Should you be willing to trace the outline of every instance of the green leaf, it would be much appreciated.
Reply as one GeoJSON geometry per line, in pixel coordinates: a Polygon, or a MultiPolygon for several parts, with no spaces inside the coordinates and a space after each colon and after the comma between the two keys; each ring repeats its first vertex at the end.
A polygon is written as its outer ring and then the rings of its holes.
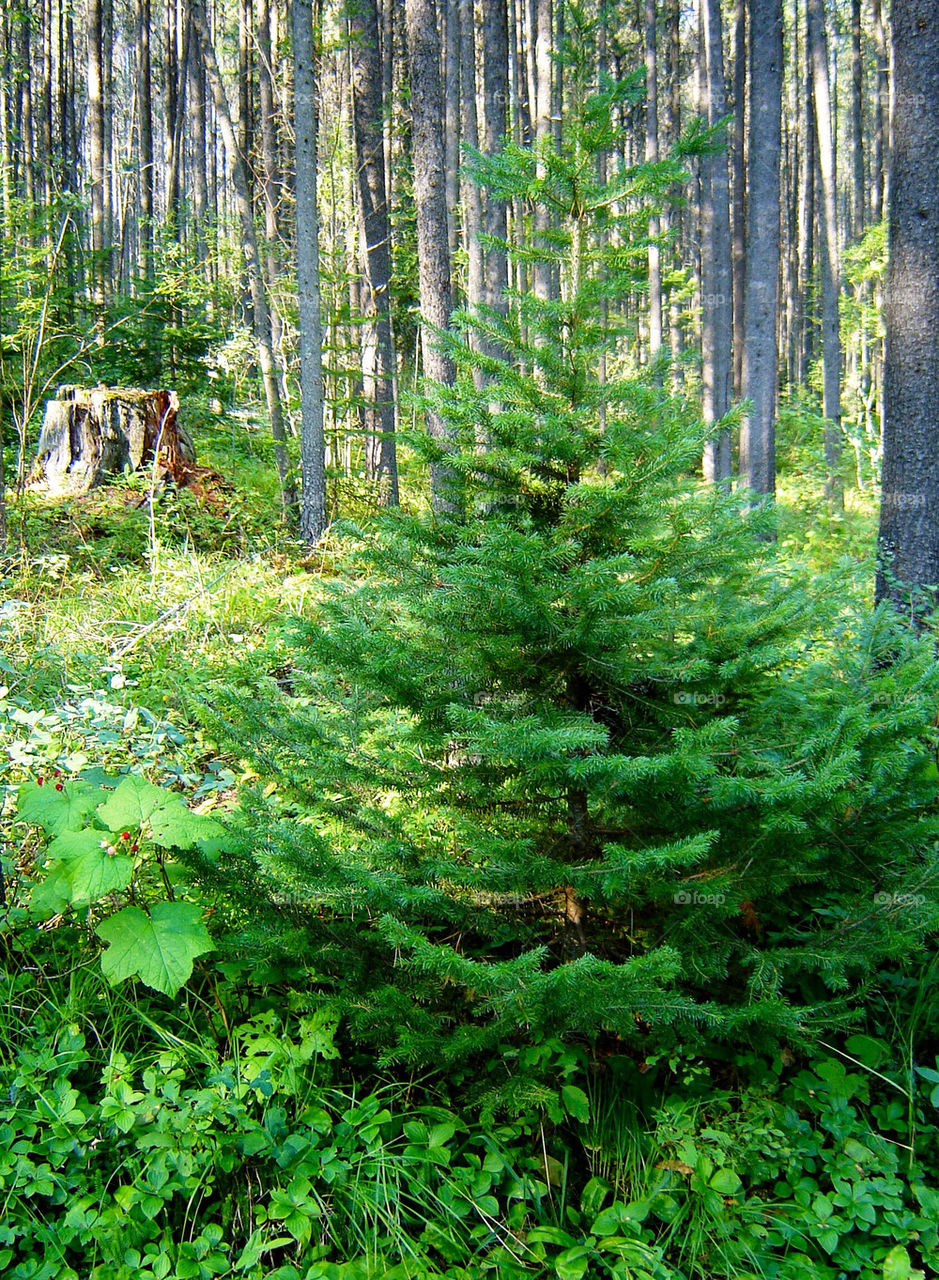
{"type": "MultiPolygon", "coordinates": [[[[50,887],[45,894],[33,894],[31,904],[35,909],[40,902],[51,905],[63,894],[69,904],[80,906],[96,901],[112,892],[126,889],[130,883],[133,871],[133,858],[122,854],[110,855],[102,846],[102,832],[87,828],[80,831],[65,831],[50,843],[48,852],[54,861],[45,878],[50,887]]],[[[55,910],[59,911],[64,908],[58,905],[55,910]]]]}
{"type": "Polygon", "coordinates": [[[102,970],[112,986],[129,977],[138,976],[145,984],[170,996],[174,995],[191,976],[194,958],[212,949],[212,941],[201,919],[200,909],[192,903],[160,902],[153,907],[149,916],[137,907],[128,907],[101,923],[95,931],[109,946],[102,956],[102,970]]]}
{"type": "Polygon", "coordinates": [[[112,892],[124,890],[129,886],[133,873],[133,858],[122,855],[109,856],[104,850],[96,848],[64,864],[70,888],[71,905],[82,906],[97,901],[112,892]]]}
{"type": "Polygon", "coordinates": [[[592,1251],[589,1247],[582,1246],[577,1246],[566,1250],[557,1257],[554,1262],[556,1274],[560,1280],[580,1280],[586,1273],[592,1251]]]}
{"type": "Polygon", "coordinates": [[[742,1184],[738,1175],[732,1170],[728,1168],[719,1168],[713,1175],[709,1183],[710,1188],[723,1196],[734,1196],[741,1190],[742,1184]]]}
{"type": "Polygon", "coordinates": [[[584,1213],[591,1215],[597,1214],[601,1208],[603,1203],[611,1188],[609,1183],[598,1177],[592,1177],[585,1186],[581,1194],[580,1206],[584,1213]]]}
{"type": "Polygon", "coordinates": [[[884,1260],[883,1269],[883,1280],[923,1280],[924,1272],[920,1270],[914,1270],[907,1249],[901,1245],[896,1245],[888,1254],[884,1260]]]}
{"type": "Polygon", "coordinates": [[[838,1232],[831,1228],[826,1228],[817,1233],[817,1239],[822,1248],[829,1254],[833,1253],[839,1242],[840,1237],[838,1232]]]}
{"type": "Polygon", "coordinates": [[[40,826],[50,835],[58,835],[67,831],[78,831],[85,825],[89,814],[93,812],[105,794],[101,789],[78,779],[61,784],[62,790],[57,790],[54,781],[45,780],[41,787],[32,781],[19,788],[17,815],[21,820],[40,826]]]}
{"type": "Polygon", "coordinates": [[[154,843],[164,848],[192,849],[197,843],[219,839],[225,830],[214,820],[192,812],[178,795],[150,783],[136,775],[127,775],[104,804],[98,806],[97,817],[112,831],[145,829],[154,843]]]}
{"type": "Polygon", "coordinates": [[[561,1099],[566,1111],[578,1121],[585,1123],[589,1120],[589,1101],[585,1092],[577,1086],[571,1085],[564,1085],[561,1090],[561,1099]]]}

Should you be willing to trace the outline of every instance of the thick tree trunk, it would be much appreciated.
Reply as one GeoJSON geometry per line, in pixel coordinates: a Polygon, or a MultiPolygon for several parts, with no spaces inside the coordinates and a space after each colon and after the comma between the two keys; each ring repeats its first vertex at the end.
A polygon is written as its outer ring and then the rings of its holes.
{"type": "Polygon", "coordinates": [[[892,15],[894,86],[889,211],[889,263],[885,315],[887,339],[883,475],[879,538],[880,566],[875,589],[878,601],[888,598],[921,625],[930,601],[923,598],[924,589],[939,586],[939,192],[935,183],[939,168],[939,14],[931,0],[893,0],[892,15]]]}
{"type": "MultiPolygon", "coordinates": [[[[702,262],[702,347],[703,415],[706,423],[713,424],[730,411],[732,395],[732,269],[728,171],[726,150],[706,157],[702,180],[704,200],[704,232],[702,262]]],[[[704,35],[708,122],[712,127],[725,116],[722,20],[719,0],[701,0],[701,15],[704,35]]],[[[725,431],[705,446],[703,468],[705,479],[728,484],[731,476],[731,444],[729,431],[725,431]]]]}
{"type": "Polygon", "coordinates": [[[302,485],[300,523],[301,536],[312,545],[322,534],[327,524],[326,505],[323,380],[316,184],[317,172],[317,140],[315,54],[311,0],[293,0],[294,114],[296,160],[297,267],[301,377],[301,473],[302,485]]]}
{"type": "Polygon", "coordinates": [[[199,40],[204,68],[215,106],[217,120],[225,143],[242,233],[242,240],[249,283],[260,367],[274,443],[275,458],[284,505],[291,506],[297,501],[293,486],[289,481],[289,460],[287,452],[283,410],[279,388],[278,375],[272,349],[270,313],[259,255],[245,161],[237,143],[230,110],[201,0],[191,0],[191,16],[199,40]]]}
{"type": "MultiPolygon", "coordinates": [[[[451,386],[456,376],[452,359],[441,347],[438,333],[448,328],[451,311],[451,279],[446,216],[439,33],[433,0],[406,0],[405,14],[410,71],[414,189],[417,221],[419,289],[422,315],[421,344],[424,375],[431,380],[451,386]]],[[[443,461],[431,465],[431,498],[437,512],[453,511],[449,470],[443,461]]],[[[434,412],[427,412],[427,428],[432,438],[444,445],[448,434],[442,418],[434,412]]]]}
{"type": "Polygon", "coordinates": [[[349,14],[352,51],[352,85],[357,169],[357,194],[362,225],[361,262],[364,281],[365,323],[363,327],[363,378],[366,401],[366,442],[368,475],[379,481],[380,499],[385,505],[398,505],[398,484],[395,439],[395,411],[394,392],[395,356],[390,317],[390,288],[391,266],[389,209],[385,181],[381,55],[376,0],[359,0],[349,14]]]}
{"type": "Polygon", "coordinates": [[[829,474],[826,491],[837,506],[844,505],[839,471],[842,443],[840,420],[841,355],[839,325],[840,260],[838,234],[835,158],[828,62],[828,48],[823,0],[807,0],[807,38],[812,61],[814,110],[821,193],[819,249],[820,254],[823,378],[823,412],[825,419],[825,456],[829,474]]]}
{"type": "Polygon", "coordinates": [[[780,204],[781,108],[783,69],[783,25],[782,0],[752,0],[750,11],[751,30],[749,80],[748,208],[743,393],[753,403],[741,426],[740,451],[740,481],[754,493],[772,495],[775,491],[775,410],[778,370],[776,330],[780,249],[780,204]]]}
{"type": "Polygon", "coordinates": [[[119,475],[156,462],[157,479],[182,477],[196,460],[192,441],[179,422],[179,402],[175,392],[98,388],[91,391],[72,386],[58,388],[56,398],[47,402],[35,460],[26,483],[31,487],[41,488],[53,496],[78,496],[113,475],[119,475]]]}

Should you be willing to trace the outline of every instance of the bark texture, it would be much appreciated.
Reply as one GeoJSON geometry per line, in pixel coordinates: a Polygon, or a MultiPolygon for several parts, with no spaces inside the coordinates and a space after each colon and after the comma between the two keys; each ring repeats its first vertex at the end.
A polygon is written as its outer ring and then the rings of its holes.
{"type": "Polygon", "coordinates": [[[753,405],[742,423],[740,445],[740,482],[756,493],[770,495],[775,492],[775,411],[778,369],[776,331],[780,250],[781,101],[783,70],[783,23],[782,0],[753,0],[750,9],[751,32],[757,37],[750,41],[747,242],[743,374],[743,392],[753,405]]]}
{"type": "MultiPolygon", "coordinates": [[[[708,425],[718,421],[730,410],[732,395],[732,271],[729,182],[726,150],[706,157],[702,178],[705,234],[702,249],[702,346],[703,416],[708,425]]],[[[701,0],[701,12],[705,49],[708,124],[714,127],[725,115],[722,20],[719,0],[701,0]]],[[[731,475],[731,444],[729,432],[725,431],[705,446],[703,469],[706,480],[728,483],[731,475]]]]}
{"type": "Polygon", "coordinates": [[[88,390],[73,386],[59,387],[56,398],[47,402],[36,456],[27,483],[56,497],[81,495],[108,478],[151,464],[158,449],[157,472],[159,480],[168,474],[179,481],[196,461],[192,442],[179,421],[179,401],[174,391],[99,388],[88,390]]]}
{"type": "Polygon", "coordinates": [[[321,536],[327,525],[326,506],[323,371],[319,268],[316,167],[317,157],[315,57],[312,0],[293,0],[294,112],[296,171],[297,266],[301,407],[301,495],[300,528],[303,539],[312,544],[321,536]]]}
{"type": "MultiPolygon", "coordinates": [[[[417,222],[419,289],[422,316],[421,345],[424,375],[431,380],[452,386],[456,372],[451,357],[441,346],[439,334],[448,328],[451,311],[451,273],[446,212],[439,31],[433,0],[406,0],[405,13],[410,75],[414,185],[417,222]]],[[[437,512],[452,510],[452,502],[448,495],[449,471],[441,461],[431,466],[431,498],[437,512]]],[[[432,438],[443,443],[448,435],[443,420],[434,412],[427,412],[427,429],[432,438]]]]}
{"type": "Polygon", "coordinates": [[[893,0],[892,15],[895,77],[892,118],[893,131],[889,185],[889,265],[885,307],[886,341],[884,451],[879,541],[880,563],[876,586],[877,600],[888,598],[920,623],[927,608],[922,589],[939,585],[939,189],[935,183],[939,167],[939,13],[933,0],[893,0]]]}

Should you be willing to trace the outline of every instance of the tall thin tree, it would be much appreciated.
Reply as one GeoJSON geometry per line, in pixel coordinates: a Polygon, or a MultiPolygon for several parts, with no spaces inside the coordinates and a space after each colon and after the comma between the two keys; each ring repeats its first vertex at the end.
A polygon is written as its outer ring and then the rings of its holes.
{"type": "Polygon", "coordinates": [[[821,195],[819,245],[820,255],[823,383],[824,447],[829,476],[826,487],[830,497],[839,506],[843,501],[839,472],[841,449],[841,354],[839,322],[840,263],[834,138],[824,0],[807,0],[807,38],[812,64],[812,86],[821,195]]]}
{"type": "MultiPolygon", "coordinates": [[[[705,234],[702,249],[702,350],[703,416],[707,423],[714,424],[730,410],[732,395],[732,250],[730,226],[730,203],[727,155],[724,148],[706,157],[702,177],[705,234]]],[[[701,0],[701,20],[703,26],[708,123],[713,127],[725,116],[725,97],[722,20],[719,0],[701,0]]],[[[724,431],[705,446],[703,468],[705,477],[711,481],[729,482],[731,474],[731,444],[729,431],[724,431]]]]}
{"type": "Polygon", "coordinates": [[[776,332],[780,251],[781,104],[783,76],[783,21],[782,0],[750,0],[750,22],[748,174],[747,252],[744,325],[743,392],[752,404],[741,425],[740,450],[740,481],[755,493],[771,495],[775,492],[775,419],[778,365],[776,332]]]}
{"type": "Polygon", "coordinates": [[[259,363],[274,443],[275,460],[285,507],[295,504],[296,495],[289,477],[289,461],[279,380],[272,347],[270,311],[259,254],[245,160],[237,141],[231,113],[202,0],[190,0],[190,10],[209,87],[213,97],[218,124],[224,140],[241,228],[243,249],[250,291],[259,363]]]}
{"type": "Polygon", "coordinates": [[[315,48],[312,0],[292,0],[292,19],[294,78],[294,128],[295,132],[297,261],[301,403],[301,493],[300,534],[309,544],[317,541],[327,526],[326,503],[322,344],[319,269],[319,238],[317,204],[317,138],[315,48]]]}
{"type": "MultiPolygon", "coordinates": [[[[445,196],[445,162],[442,129],[442,112],[440,38],[433,0],[406,0],[405,15],[409,61],[414,188],[417,222],[419,287],[421,308],[421,352],[425,377],[451,386],[455,376],[454,363],[441,344],[439,334],[449,326],[451,310],[451,276],[445,196]]],[[[449,471],[444,459],[431,465],[431,500],[436,512],[451,511],[453,503],[449,491],[449,471]]],[[[428,433],[443,446],[448,434],[442,418],[431,410],[427,415],[428,433]]]]}
{"type": "Polygon", "coordinates": [[[395,405],[394,392],[395,358],[390,309],[391,262],[390,223],[385,177],[383,126],[383,86],[377,0],[353,0],[349,11],[352,64],[351,71],[357,175],[356,191],[361,218],[361,260],[364,282],[363,298],[365,314],[362,335],[367,461],[369,476],[378,480],[381,501],[391,506],[398,503],[398,484],[395,439],[395,405]]]}

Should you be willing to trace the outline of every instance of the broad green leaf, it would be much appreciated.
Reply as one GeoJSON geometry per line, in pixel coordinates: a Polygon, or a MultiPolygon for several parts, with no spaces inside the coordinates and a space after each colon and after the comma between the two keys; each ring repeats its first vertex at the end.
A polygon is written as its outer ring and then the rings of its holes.
{"type": "Polygon", "coordinates": [[[586,1273],[592,1251],[589,1247],[582,1246],[577,1246],[566,1250],[557,1257],[554,1262],[556,1274],[560,1280],[580,1280],[586,1273]]]}
{"type": "Polygon", "coordinates": [[[110,834],[94,828],[86,827],[80,830],[65,831],[50,842],[47,853],[48,857],[54,861],[66,862],[83,857],[93,850],[106,855],[106,850],[102,848],[102,840],[106,845],[111,844],[110,834]]]}
{"type": "Polygon", "coordinates": [[[95,931],[109,946],[102,956],[102,970],[113,986],[127,977],[138,976],[145,984],[170,996],[174,995],[191,976],[194,958],[212,949],[212,941],[201,919],[200,908],[190,903],[161,902],[153,907],[149,916],[137,907],[128,907],[101,923],[95,931]]]}
{"type": "Polygon", "coordinates": [[[836,1249],[840,1238],[838,1232],[831,1228],[825,1228],[818,1233],[816,1238],[823,1249],[830,1254],[836,1249]]]}
{"type": "Polygon", "coordinates": [[[848,1038],[845,1044],[846,1050],[865,1066],[874,1069],[879,1069],[888,1056],[889,1048],[884,1042],[868,1035],[862,1034],[857,1034],[848,1038]]]}
{"type": "Polygon", "coordinates": [[[332,1007],[326,1006],[317,1010],[311,1015],[300,1019],[301,1043],[300,1047],[302,1061],[308,1061],[316,1055],[327,1059],[339,1057],[339,1051],[334,1042],[340,1019],[339,1013],[332,1007]]]}
{"type": "Polygon", "coordinates": [[[585,1186],[581,1194],[580,1206],[583,1212],[589,1215],[594,1215],[598,1213],[611,1188],[609,1183],[598,1177],[592,1177],[585,1186]]]}
{"type": "Polygon", "coordinates": [[[61,790],[57,790],[55,782],[50,776],[41,787],[34,782],[25,783],[19,790],[17,814],[21,820],[40,826],[50,835],[56,835],[68,831],[79,831],[86,823],[88,817],[100,803],[106,792],[78,778],[61,784],[61,790]]]}
{"type": "Polygon", "coordinates": [[[589,1101],[585,1092],[577,1086],[571,1085],[566,1085],[561,1088],[561,1099],[566,1111],[578,1121],[585,1123],[589,1120],[589,1101]]]}
{"type": "Polygon", "coordinates": [[[102,846],[102,831],[86,828],[80,831],[64,831],[51,842],[48,851],[53,860],[42,882],[34,888],[30,901],[31,908],[48,916],[60,913],[67,905],[84,906],[112,892],[126,889],[132,879],[133,859],[123,854],[111,855],[102,846]]]}
{"type": "Polygon", "coordinates": [[[133,872],[133,859],[125,855],[109,856],[106,851],[96,847],[64,864],[69,877],[72,904],[76,906],[86,905],[100,899],[109,893],[126,889],[130,884],[133,872]]]}
{"type": "Polygon", "coordinates": [[[733,1170],[726,1168],[719,1168],[710,1179],[709,1186],[721,1196],[732,1196],[737,1194],[742,1186],[740,1178],[733,1170]]]}
{"type": "Polygon", "coordinates": [[[66,864],[55,863],[47,869],[43,880],[35,885],[30,893],[29,906],[30,911],[47,920],[64,912],[71,903],[71,885],[66,864]]]}
{"type": "Polygon", "coordinates": [[[97,812],[98,818],[112,831],[145,829],[154,843],[165,848],[190,849],[199,843],[220,839],[224,833],[222,826],[212,819],[195,813],[188,809],[180,796],[155,785],[136,775],[127,775],[97,812]]]}
{"type": "Polygon", "coordinates": [[[896,1245],[888,1254],[884,1260],[883,1269],[883,1280],[923,1280],[924,1272],[913,1268],[909,1253],[903,1245],[896,1245]]]}

